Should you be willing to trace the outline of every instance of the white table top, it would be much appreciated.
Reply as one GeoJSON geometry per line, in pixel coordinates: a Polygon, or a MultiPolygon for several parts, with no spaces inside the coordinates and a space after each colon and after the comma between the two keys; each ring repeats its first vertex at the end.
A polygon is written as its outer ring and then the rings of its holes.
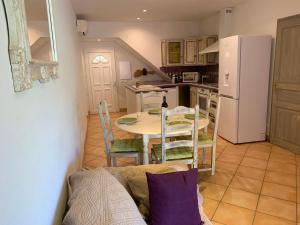
{"type": "MultiPolygon", "coordinates": [[[[119,118],[132,117],[138,118],[138,122],[135,123],[130,125],[124,124],[119,124],[117,119],[116,122],[116,126],[121,129],[128,132],[137,134],[148,135],[157,135],[161,134],[161,115],[151,115],[147,113],[149,112],[142,112],[138,113],[134,113],[126,115],[119,118]]],[[[203,118],[202,117],[199,121],[199,129],[202,129],[208,126],[210,120],[203,118]]],[[[179,115],[168,118],[168,121],[179,120],[185,120],[191,122],[194,122],[191,120],[185,119],[183,115],[179,115]]],[[[179,132],[173,133],[171,134],[181,133],[184,131],[180,130],[179,132]]]]}

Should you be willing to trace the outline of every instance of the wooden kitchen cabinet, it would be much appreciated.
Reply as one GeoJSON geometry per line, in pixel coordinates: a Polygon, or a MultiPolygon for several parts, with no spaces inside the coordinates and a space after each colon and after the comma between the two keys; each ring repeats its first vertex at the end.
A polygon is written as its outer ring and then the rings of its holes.
{"type": "Polygon", "coordinates": [[[190,107],[195,107],[195,106],[197,103],[197,88],[195,87],[191,87],[190,90],[190,107]]]}
{"type": "Polygon", "coordinates": [[[163,40],[161,43],[162,65],[165,66],[170,66],[191,65],[210,65],[218,63],[218,53],[212,53],[200,54],[199,52],[203,50],[218,40],[218,35],[212,36],[207,36],[199,38],[192,38],[183,40],[179,39],[163,40]]]}
{"type": "Polygon", "coordinates": [[[198,49],[197,44],[197,40],[195,39],[186,39],[185,42],[184,60],[184,64],[188,64],[190,65],[197,64],[197,51],[198,49]]]}
{"type": "Polygon", "coordinates": [[[198,64],[202,65],[206,65],[206,61],[205,54],[200,54],[199,52],[205,49],[206,47],[206,42],[205,38],[202,38],[198,40],[198,64]]]}
{"type": "Polygon", "coordinates": [[[162,41],[161,45],[162,61],[162,65],[164,66],[179,65],[183,65],[184,41],[180,39],[175,39],[177,40],[166,40],[162,41]]]}
{"type": "Polygon", "coordinates": [[[200,54],[199,52],[203,50],[214,43],[218,40],[218,37],[216,36],[208,36],[198,39],[198,64],[201,65],[206,65],[217,64],[218,62],[218,53],[212,53],[200,54]]]}
{"type": "Polygon", "coordinates": [[[167,43],[169,42],[165,41],[162,41],[161,44],[161,53],[162,61],[162,65],[165,66],[167,65],[167,43]]]}
{"type": "Polygon", "coordinates": [[[174,108],[178,106],[178,87],[174,87],[170,88],[165,88],[163,89],[167,91],[166,96],[166,100],[168,104],[168,108],[170,109],[174,108]]]}

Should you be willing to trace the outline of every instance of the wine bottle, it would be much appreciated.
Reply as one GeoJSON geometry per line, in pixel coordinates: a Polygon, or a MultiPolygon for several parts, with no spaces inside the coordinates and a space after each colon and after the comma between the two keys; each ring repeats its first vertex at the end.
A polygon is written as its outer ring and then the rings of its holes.
{"type": "Polygon", "coordinates": [[[166,96],[163,96],[163,101],[161,106],[165,108],[168,108],[168,105],[166,101],[166,96]]]}

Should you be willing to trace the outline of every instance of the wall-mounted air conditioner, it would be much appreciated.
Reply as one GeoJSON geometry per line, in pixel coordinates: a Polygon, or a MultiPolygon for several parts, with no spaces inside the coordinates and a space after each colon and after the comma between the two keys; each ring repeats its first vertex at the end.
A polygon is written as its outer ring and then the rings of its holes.
{"type": "Polygon", "coordinates": [[[77,19],[76,23],[77,27],[77,31],[82,35],[86,35],[88,31],[88,22],[85,20],[77,19]]]}

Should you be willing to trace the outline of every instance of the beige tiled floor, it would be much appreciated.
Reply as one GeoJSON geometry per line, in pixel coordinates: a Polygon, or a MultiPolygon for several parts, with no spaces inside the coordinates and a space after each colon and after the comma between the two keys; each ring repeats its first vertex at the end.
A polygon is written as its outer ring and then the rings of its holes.
{"type": "MultiPolygon", "coordinates": [[[[199,173],[200,181],[200,190],[204,197],[204,209],[215,225],[300,225],[300,155],[296,155],[284,149],[265,142],[239,145],[233,145],[219,137],[217,151],[216,174],[213,176],[203,173],[199,173]]],[[[106,159],[100,122],[98,116],[90,116],[85,150],[84,165],[88,167],[93,167],[106,166],[106,159]]],[[[114,135],[118,138],[126,138],[133,137],[133,135],[119,130],[113,124],[114,135]]],[[[134,165],[134,159],[118,159],[118,166],[134,165]]],[[[122,113],[113,113],[110,117],[114,120],[124,114],[122,113]]]]}

